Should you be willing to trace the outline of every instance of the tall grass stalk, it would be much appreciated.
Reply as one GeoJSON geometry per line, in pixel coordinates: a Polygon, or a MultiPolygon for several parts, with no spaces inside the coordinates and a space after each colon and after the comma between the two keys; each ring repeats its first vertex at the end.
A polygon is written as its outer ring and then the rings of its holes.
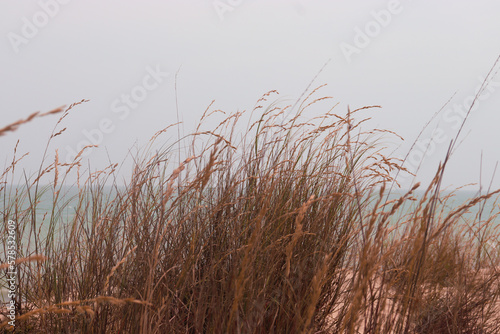
{"type": "MultiPolygon", "coordinates": [[[[499,191],[480,196],[448,213],[439,209],[451,198],[441,194],[440,186],[446,163],[441,166],[421,199],[413,196],[419,185],[390,202],[386,188],[395,182],[392,175],[405,171],[396,160],[385,156],[376,139],[388,132],[379,130],[363,131],[365,107],[337,115],[332,109],[313,119],[305,117],[310,106],[328,102],[328,98],[305,97],[296,115],[282,122],[290,107],[268,102],[272,91],[261,98],[253,112],[230,114],[212,129],[204,129],[207,119],[219,116],[208,108],[196,132],[162,151],[147,150],[136,156],[132,176],[123,186],[116,181],[117,163],[101,171],[82,171],[82,150],[71,164],[61,163],[57,151],[52,162],[43,161],[37,174],[15,187],[16,157],[1,177],[3,246],[6,251],[7,221],[16,221],[18,241],[17,324],[13,330],[3,318],[2,329],[19,333],[435,333],[495,333],[500,331],[498,250],[487,246],[499,236],[491,224],[499,211],[472,220],[464,215],[468,209],[492,199],[499,191]],[[41,217],[37,209],[45,191],[52,194],[51,210],[41,217]],[[69,201],[66,180],[77,173],[76,196],[69,201]],[[410,212],[401,211],[406,203],[414,203],[410,212]],[[62,214],[72,202],[72,216],[62,214]],[[41,182],[49,176],[52,181],[44,187],[41,182]]],[[[73,106],[65,110],[48,142],[65,131],[57,129],[73,106]]],[[[150,148],[158,141],[164,129],[153,136],[150,148]]],[[[9,132],[22,123],[4,128],[9,132]]]]}

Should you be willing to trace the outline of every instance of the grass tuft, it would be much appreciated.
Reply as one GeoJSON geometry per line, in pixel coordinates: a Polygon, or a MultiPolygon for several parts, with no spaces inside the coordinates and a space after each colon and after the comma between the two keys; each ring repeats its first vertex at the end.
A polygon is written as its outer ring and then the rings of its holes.
{"type": "MultiPolygon", "coordinates": [[[[442,193],[440,187],[448,155],[422,196],[416,195],[418,184],[401,196],[389,191],[397,181],[392,176],[406,171],[398,160],[384,155],[377,138],[392,134],[388,131],[361,129],[366,119],[359,116],[374,107],[363,107],[340,116],[330,109],[319,117],[306,119],[307,108],[327,104],[330,98],[305,97],[295,114],[285,118],[294,107],[267,102],[275,90],[264,95],[251,113],[227,114],[208,108],[195,132],[164,150],[150,154],[148,147],[134,158],[132,177],[123,185],[117,183],[117,163],[99,171],[81,171],[83,148],[72,163],[61,163],[57,150],[51,163],[43,159],[38,173],[16,186],[16,156],[0,178],[0,188],[2,203],[2,245],[7,255],[8,220],[16,221],[17,253],[16,327],[11,329],[6,318],[0,319],[3,330],[19,333],[469,333],[497,333],[499,329],[499,253],[492,245],[498,238],[494,213],[472,217],[466,212],[496,198],[499,190],[477,197],[454,209],[444,210],[453,197],[442,193]],[[223,117],[216,127],[204,129],[208,119],[223,117]],[[69,191],[67,180],[74,175],[78,181],[69,191]],[[51,203],[41,215],[42,203],[51,203]]],[[[66,128],[58,130],[68,111],[80,103],[67,107],[51,134],[46,153],[54,136],[64,136],[66,128]]],[[[35,114],[0,130],[0,136],[45,113],[35,114]]],[[[173,128],[168,127],[152,136],[150,147],[173,128]]],[[[0,267],[5,277],[9,264],[5,256],[0,267]]],[[[45,114],[54,114],[64,111],[60,108],[45,114]]]]}

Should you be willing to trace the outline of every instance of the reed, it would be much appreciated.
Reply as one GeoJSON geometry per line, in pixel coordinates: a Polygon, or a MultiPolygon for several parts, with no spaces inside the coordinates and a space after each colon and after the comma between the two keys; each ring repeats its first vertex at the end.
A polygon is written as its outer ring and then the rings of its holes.
{"type": "MultiPolygon", "coordinates": [[[[498,190],[476,198],[448,213],[439,209],[451,198],[441,194],[440,186],[446,163],[440,166],[422,198],[413,197],[418,185],[394,201],[387,200],[396,173],[405,171],[397,160],[385,156],[377,140],[388,131],[361,129],[368,106],[339,115],[329,106],[320,117],[306,118],[310,106],[325,106],[329,98],[315,98],[316,89],[303,100],[295,115],[282,121],[293,107],[269,102],[275,92],[264,94],[253,111],[226,115],[207,109],[197,130],[162,151],[150,152],[166,129],[154,134],[148,147],[134,158],[135,164],[131,179],[123,185],[117,183],[117,163],[101,171],[82,171],[80,153],[71,164],[60,163],[57,152],[52,162],[42,161],[39,171],[19,187],[13,187],[16,158],[3,174],[0,185],[3,201],[1,235],[5,252],[8,219],[15,221],[18,240],[17,325],[13,330],[5,320],[0,326],[8,333],[65,333],[496,333],[500,330],[498,250],[487,246],[499,236],[492,223],[498,212],[467,218],[466,210],[497,197],[498,190]],[[78,174],[72,219],[61,214],[69,205],[64,193],[67,180],[72,173],[78,174]],[[52,210],[42,217],[36,213],[43,192],[52,193],[52,210]],[[207,118],[223,117],[213,129],[204,129],[207,118]],[[42,176],[51,176],[49,185],[41,185],[42,176]],[[410,212],[401,209],[412,203],[410,212]],[[105,192],[111,183],[112,195],[105,192]],[[188,147],[181,152],[175,147],[188,147]]],[[[65,131],[58,130],[71,107],[63,112],[48,142],[65,131]]],[[[0,130],[1,135],[34,118],[30,117],[0,130]]]]}

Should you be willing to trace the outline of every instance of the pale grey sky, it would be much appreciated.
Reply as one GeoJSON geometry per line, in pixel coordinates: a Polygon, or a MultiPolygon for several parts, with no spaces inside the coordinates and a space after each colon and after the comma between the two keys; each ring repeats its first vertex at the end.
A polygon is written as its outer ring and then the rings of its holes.
{"type": "MultiPolygon", "coordinates": [[[[116,0],[112,1],[39,0],[37,1],[0,1],[0,105],[1,127],[38,110],[44,111],[85,99],[91,101],[76,108],[65,121],[68,130],[51,148],[52,153],[57,147],[63,159],[87,141],[86,132],[93,134],[101,127],[100,147],[87,156],[96,168],[106,165],[108,152],[113,161],[121,161],[133,144],[144,145],[156,131],[176,121],[174,75],[178,71],[177,86],[180,116],[188,133],[210,102],[215,99],[214,106],[229,112],[251,109],[263,93],[276,88],[284,98],[297,98],[327,60],[331,60],[314,84],[328,84],[321,94],[333,96],[339,113],[344,113],[348,104],[353,108],[369,105],[382,105],[382,109],[365,114],[374,118],[370,125],[395,131],[406,139],[397,154],[403,156],[426,122],[456,92],[448,107],[431,125],[421,138],[425,141],[415,149],[407,167],[414,172],[434,128],[437,132],[417,178],[427,183],[456,133],[456,127],[466,109],[460,106],[468,103],[500,53],[500,1],[416,1],[404,0],[376,1],[234,0],[150,1],[116,0]]],[[[500,75],[496,75],[469,119],[461,138],[465,138],[450,163],[445,184],[457,186],[479,181],[481,152],[483,152],[483,185],[487,185],[495,164],[500,158],[498,147],[500,140],[500,75]]],[[[36,170],[47,138],[55,122],[56,117],[37,120],[6,136],[0,137],[2,162],[10,160],[16,140],[21,139],[19,152],[32,152],[23,165],[29,170],[36,170]]],[[[400,144],[395,138],[388,138],[387,145],[400,144]]],[[[500,188],[500,170],[494,186],[500,188]]]]}

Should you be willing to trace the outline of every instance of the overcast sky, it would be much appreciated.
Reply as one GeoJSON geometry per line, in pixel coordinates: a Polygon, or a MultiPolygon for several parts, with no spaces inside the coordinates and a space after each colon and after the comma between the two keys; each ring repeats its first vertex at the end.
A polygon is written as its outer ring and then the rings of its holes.
{"type": "MultiPolygon", "coordinates": [[[[50,147],[51,155],[57,147],[62,160],[68,158],[84,144],[91,133],[100,144],[87,157],[96,168],[106,165],[108,153],[112,161],[120,162],[135,144],[142,146],[155,132],[176,121],[174,78],[177,72],[177,92],[180,116],[186,133],[193,127],[211,101],[216,100],[214,107],[230,112],[251,109],[262,94],[270,90],[277,90],[282,98],[296,100],[326,62],[330,60],[313,85],[329,84],[319,94],[334,97],[330,106],[338,102],[337,113],[345,113],[347,106],[381,105],[382,109],[365,113],[374,119],[369,125],[394,131],[406,139],[403,144],[394,137],[388,137],[385,143],[394,147],[401,145],[395,155],[404,156],[422,128],[451,97],[449,104],[424,133],[406,165],[413,172],[424,158],[417,180],[428,182],[434,172],[478,88],[500,54],[500,2],[492,0],[416,1],[405,0],[377,1],[236,0],[148,1],[117,0],[113,1],[40,0],[36,1],[0,1],[0,127],[25,117],[36,110],[45,111],[85,99],[90,101],[75,108],[63,125],[69,129],[50,147]]],[[[462,141],[449,165],[445,185],[456,186],[478,182],[481,174],[483,186],[487,186],[500,155],[498,147],[500,140],[500,74],[493,77],[462,132],[462,141]]],[[[16,141],[20,139],[19,152],[32,152],[23,165],[27,170],[36,171],[47,139],[58,117],[47,117],[33,122],[1,138],[1,162],[8,164],[16,141]]],[[[500,188],[500,170],[494,185],[500,188]]]]}

